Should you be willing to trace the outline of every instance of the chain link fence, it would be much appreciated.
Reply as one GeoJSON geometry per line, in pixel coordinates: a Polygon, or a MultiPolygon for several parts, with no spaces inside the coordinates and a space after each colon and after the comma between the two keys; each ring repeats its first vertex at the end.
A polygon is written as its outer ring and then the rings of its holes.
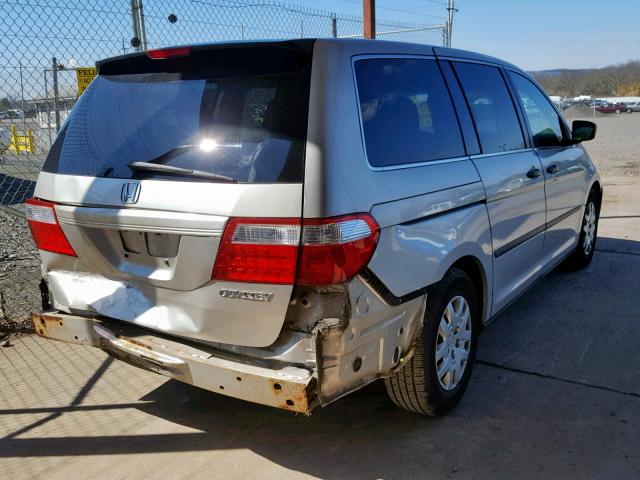
{"type": "MultiPolygon", "coordinates": [[[[78,98],[76,69],[93,66],[97,60],[134,51],[132,38],[140,37],[141,47],[154,48],[173,45],[231,40],[315,37],[362,37],[362,17],[340,14],[272,1],[246,0],[120,0],[109,2],[88,2],[84,0],[0,0],[0,144],[0,331],[27,325],[29,313],[40,305],[39,279],[40,271],[37,254],[24,219],[23,201],[32,195],[36,179],[59,128],[78,98]]],[[[438,45],[446,44],[446,26],[413,24],[380,20],[376,24],[378,38],[438,45]]]]}

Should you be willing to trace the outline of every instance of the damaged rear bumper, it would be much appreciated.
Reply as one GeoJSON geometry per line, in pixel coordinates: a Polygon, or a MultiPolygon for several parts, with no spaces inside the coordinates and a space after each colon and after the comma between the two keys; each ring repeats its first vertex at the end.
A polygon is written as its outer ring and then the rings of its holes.
{"type": "Polygon", "coordinates": [[[37,335],[54,340],[100,348],[114,357],[134,365],[198,387],[235,398],[305,414],[309,414],[318,403],[316,392],[316,379],[311,371],[300,367],[283,363],[276,366],[259,360],[236,356],[206,346],[177,341],[128,324],[111,320],[89,318],[55,312],[40,314],[33,313],[32,319],[37,335]]]}

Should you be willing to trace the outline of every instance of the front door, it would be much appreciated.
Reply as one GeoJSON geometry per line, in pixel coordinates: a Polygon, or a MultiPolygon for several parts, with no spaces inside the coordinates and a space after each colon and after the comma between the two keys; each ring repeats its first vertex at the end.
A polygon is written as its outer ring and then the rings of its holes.
{"type": "Polygon", "coordinates": [[[554,263],[574,247],[578,238],[582,215],[583,195],[587,163],[583,161],[584,151],[570,141],[568,129],[549,100],[534,83],[519,73],[509,72],[513,86],[520,103],[530,131],[532,143],[541,162],[546,180],[546,202],[547,206],[546,231],[543,254],[546,262],[554,263]]]}

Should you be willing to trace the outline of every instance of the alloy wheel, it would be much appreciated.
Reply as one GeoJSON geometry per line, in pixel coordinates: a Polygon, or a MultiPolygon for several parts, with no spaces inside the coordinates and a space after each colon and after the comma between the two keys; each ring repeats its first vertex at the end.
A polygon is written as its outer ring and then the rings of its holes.
{"type": "Polygon", "coordinates": [[[596,211],[595,206],[593,202],[589,202],[586,207],[585,212],[583,224],[584,239],[582,245],[585,256],[588,256],[593,248],[594,241],[595,237],[596,219],[596,211]]]}
{"type": "Polygon", "coordinates": [[[471,348],[472,328],[471,311],[468,303],[464,297],[456,296],[450,300],[444,311],[440,321],[436,343],[435,356],[437,375],[440,386],[447,391],[455,389],[460,382],[467,367],[471,348]]]}

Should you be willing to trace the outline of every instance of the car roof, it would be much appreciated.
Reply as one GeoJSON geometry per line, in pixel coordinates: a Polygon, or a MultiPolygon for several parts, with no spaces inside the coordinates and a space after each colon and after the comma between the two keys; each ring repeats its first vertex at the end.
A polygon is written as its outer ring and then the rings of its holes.
{"type": "MultiPolygon", "coordinates": [[[[326,46],[338,51],[340,54],[349,56],[373,54],[422,55],[431,55],[443,58],[463,59],[499,65],[522,71],[519,67],[497,58],[475,52],[432,45],[382,40],[370,40],[350,38],[304,38],[300,39],[278,40],[259,40],[237,41],[215,42],[190,45],[193,47],[214,49],[218,48],[248,46],[285,46],[301,48],[310,52],[316,43],[326,46]]],[[[103,60],[96,62],[97,66],[120,59],[144,55],[144,52],[137,52],[103,60]]]]}
{"type": "Polygon", "coordinates": [[[400,54],[434,55],[443,58],[450,58],[465,59],[500,65],[520,70],[517,66],[497,58],[479,53],[470,51],[439,46],[413,43],[384,40],[346,39],[324,38],[319,38],[315,40],[322,43],[331,44],[350,53],[355,55],[362,54],[389,54],[393,53],[400,54]]]}

